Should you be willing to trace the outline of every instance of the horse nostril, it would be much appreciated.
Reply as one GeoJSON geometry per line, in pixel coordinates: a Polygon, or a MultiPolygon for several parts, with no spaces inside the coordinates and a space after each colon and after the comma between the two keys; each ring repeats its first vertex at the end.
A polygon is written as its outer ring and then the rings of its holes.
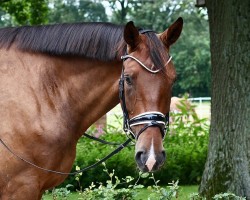
{"type": "Polygon", "coordinates": [[[135,156],[135,158],[137,162],[141,162],[141,155],[144,153],[142,151],[138,151],[135,156]]]}
{"type": "Polygon", "coordinates": [[[137,160],[138,160],[143,152],[141,151],[139,151],[135,154],[137,155],[135,156],[137,160]]]}
{"type": "Polygon", "coordinates": [[[166,158],[166,153],[164,149],[162,152],[163,160],[167,159],[166,158]]]}
{"type": "Polygon", "coordinates": [[[147,172],[148,170],[147,166],[145,164],[147,159],[147,155],[145,151],[138,151],[137,153],[136,151],[135,158],[135,159],[139,168],[142,172],[147,172]]]}
{"type": "Polygon", "coordinates": [[[145,172],[150,171],[154,171],[159,169],[164,163],[166,158],[166,154],[164,150],[162,151],[161,151],[157,154],[153,155],[155,156],[149,154],[145,151],[140,151],[136,152],[135,157],[135,161],[136,159],[137,164],[141,171],[145,172]]]}
{"type": "Polygon", "coordinates": [[[145,165],[146,159],[146,155],[144,151],[138,151],[135,156],[135,158],[137,162],[138,163],[143,165],[144,163],[145,165]]]}
{"type": "Polygon", "coordinates": [[[166,152],[163,150],[159,156],[158,158],[159,158],[158,162],[160,166],[165,162],[166,158],[166,152]]]}

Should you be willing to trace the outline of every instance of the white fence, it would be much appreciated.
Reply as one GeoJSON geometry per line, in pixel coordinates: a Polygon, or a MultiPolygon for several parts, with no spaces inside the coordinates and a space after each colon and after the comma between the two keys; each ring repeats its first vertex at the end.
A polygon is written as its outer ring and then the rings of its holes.
{"type": "Polygon", "coordinates": [[[205,101],[206,102],[211,102],[211,97],[197,97],[195,98],[189,98],[188,100],[192,102],[197,102],[198,100],[199,104],[201,104],[205,101]]]}
{"type": "MultiPolygon", "coordinates": [[[[199,117],[204,118],[204,117],[209,118],[210,118],[210,105],[211,97],[197,97],[193,98],[189,98],[188,100],[193,103],[198,103],[198,104],[195,109],[199,117]]],[[[114,115],[117,115],[122,116],[122,110],[120,105],[117,105],[117,106],[107,113],[107,119],[108,123],[113,122],[114,120],[114,115]]]]}
{"type": "Polygon", "coordinates": [[[210,107],[211,97],[198,97],[194,98],[189,98],[189,101],[196,104],[195,110],[196,112],[200,118],[208,118],[210,119],[211,114],[210,107]]]}

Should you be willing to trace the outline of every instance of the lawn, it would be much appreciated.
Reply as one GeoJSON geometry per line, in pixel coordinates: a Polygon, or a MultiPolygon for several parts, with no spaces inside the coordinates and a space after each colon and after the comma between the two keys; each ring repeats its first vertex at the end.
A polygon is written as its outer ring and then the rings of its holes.
{"type": "MultiPolygon", "coordinates": [[[[180,190],[178,198],[178,200],[188,200],[191,193],[197,193],[198,189],[198,186],[196,185],[192,185],[194,186],[180,186],[180,190]]],[[[146,189],[140,189],[136,198],[134,199],[137,200],[146,200],[149,194],[150,194],[150,190],[146,189]]],[[[79,193],[73,192],[75,193],[71,193],[68,197],[67,200],[76,200],[81,197],[77,194],[79,193]]],[[[53,196],[52,198],[51,194],[48,194],[43,196],[43,200],[53,200],[53,196]]],[[[62,198],[56,198],[59,200],[65,200],[62,198]]]]}
{"type": "MultiPolygon", "coordinates": [[[[178,200],[188,200],[190,195],[190,194],[195,193],[199,192],[198,191],[198,186],[196,185],[192,185],[194,186],[180,186],[180,191],[178,195],[178,200]]],[[[150,190],[146,189],[139,189],[141,190],[138,194],[137,198],[134,200],[146,200],[149,194],[150,194],[150,190]]]]}

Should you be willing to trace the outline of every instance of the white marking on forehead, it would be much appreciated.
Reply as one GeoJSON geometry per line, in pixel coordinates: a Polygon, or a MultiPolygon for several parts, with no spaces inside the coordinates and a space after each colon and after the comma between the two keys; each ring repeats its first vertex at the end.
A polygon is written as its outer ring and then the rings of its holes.
{"type": "Polygon", "coordinates": [[[152,170],[154,165],[156,162],[154,148],[153,139],[152,137],[150,149],[149,156],[145,164],[149,170],[150,171],[152,170]]]}

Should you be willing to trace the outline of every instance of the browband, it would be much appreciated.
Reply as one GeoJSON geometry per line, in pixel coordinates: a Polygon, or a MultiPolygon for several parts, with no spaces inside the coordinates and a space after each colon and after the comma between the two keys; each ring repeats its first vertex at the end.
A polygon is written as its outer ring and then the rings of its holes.
{"type": "Polygon", "coordinates": [[[150,32],[157,33],[155,31],[148,29],[143,29],[142,28],[138,29],[138,30],[140,34],[144,34],[148,32],[150,32]]]}
{"type": "MultiPolygon", "coordinates": [[[[134,59],[136,61],[145,69],[150,72],[156,74],[154,73],[158,73],[161,69],[153,70],[148,67],[145,65],[138,59],[133,56],[129,55],[125,55],[120,57],[122,58],[120,59],[124,60],[128,58],[134,59]]],[[[166,64],[167,65],[168,65],[172,58],[172,56],[170,56],[166,64]]]]}

